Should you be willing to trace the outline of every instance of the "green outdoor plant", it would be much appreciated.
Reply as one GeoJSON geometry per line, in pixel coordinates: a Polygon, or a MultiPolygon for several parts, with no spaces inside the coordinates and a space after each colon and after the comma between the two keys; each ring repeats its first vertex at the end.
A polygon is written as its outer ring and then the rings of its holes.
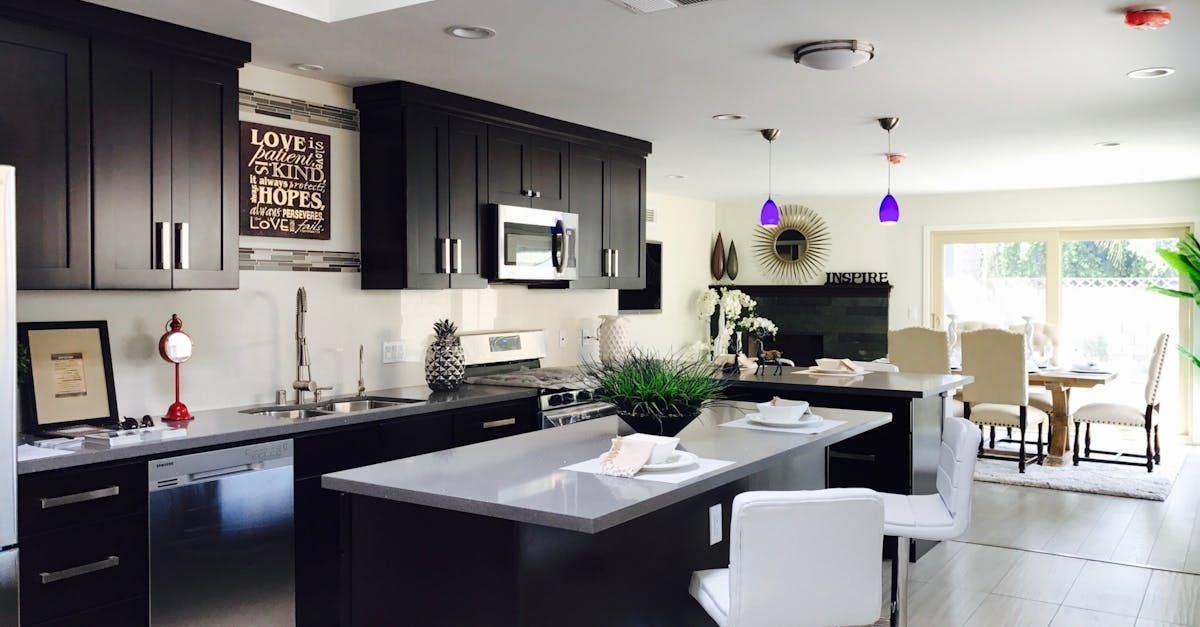
{"type": "Polygon", "coordinates": [[[633,350],[628,356],[614,361],[607,365],[600,363],[589,363],[584,366],[585,373],[597,382],[598,387],[594,394],[597,399],[615,405],[619,414],[660,418],[692,417],[723,398],[724,381],[719,378],[716,367],[709,362],[687,359],[679,355],[664,356],[633,350]]]}
{"type": "MultiPolygon", "coordinates": [[[[1192,301],[1196,306],[1200,308],[1200,243],[1193,234],[1189,233],[1179,239],[1175,249],[1163,248],[1158,250],[1158,254],[1175,270],[1190,283],[1192,291],[1185,291],[1153,286],[1148,288],[1158,293],[1173,297],[1192,301]]],[[[1196,367],[1200,368],[1200,357],[1181,344],[1178,349],[1189,358],[1196,367]]]]}

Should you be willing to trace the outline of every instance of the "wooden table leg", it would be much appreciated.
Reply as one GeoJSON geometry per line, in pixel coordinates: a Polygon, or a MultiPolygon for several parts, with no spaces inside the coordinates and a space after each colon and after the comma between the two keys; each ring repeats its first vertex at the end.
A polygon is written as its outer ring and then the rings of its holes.
{"type": "Polygon", "coordinates": [[[1065,386],[1048,384],[1045,388],[1051,392],[1053,408],[1050,417],[1053,428],[1053,435],[1048,454],[1044,464],[1048,466],[1061,466],[1066,465],[1065,453],[1068,449],[1069,424],[1068,391],[1065,386]]]}

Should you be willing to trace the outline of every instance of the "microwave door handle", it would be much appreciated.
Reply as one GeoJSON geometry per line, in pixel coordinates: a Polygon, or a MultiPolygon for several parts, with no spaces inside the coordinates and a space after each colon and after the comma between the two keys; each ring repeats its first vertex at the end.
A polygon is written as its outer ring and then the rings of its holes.
{"type": "Polygon", "coordinates": [[[552,229],[553,239],[551,251],[553,264],[558,273],[562,273],[564,269],[565,256],[564,246],[563,223],[560,219],[552,229]]]}

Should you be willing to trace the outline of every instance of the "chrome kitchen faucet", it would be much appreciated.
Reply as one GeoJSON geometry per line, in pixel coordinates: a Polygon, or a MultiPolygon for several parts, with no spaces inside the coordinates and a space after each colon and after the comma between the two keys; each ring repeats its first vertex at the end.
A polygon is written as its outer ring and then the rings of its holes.
{"type": "Polygon", "coordinates": [[[296,392],[296,404],[304,404],[304,391],[311,391],[314,395],[314,402],[320,402],[321,391],[332,390],[332,387],[321,387],[312,379],[310,361],[305,328],[305,321],[307,310],[307,294],[304,286],[297,289],[296,302],[296,319],[295,328],[297,371],[292,387],[296,392]]]}

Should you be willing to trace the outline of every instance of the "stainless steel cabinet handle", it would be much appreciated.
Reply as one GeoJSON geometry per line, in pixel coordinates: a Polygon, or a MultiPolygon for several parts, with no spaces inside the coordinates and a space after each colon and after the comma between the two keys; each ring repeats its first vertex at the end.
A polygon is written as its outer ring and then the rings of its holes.
{"type": "Polygon", "coordinates": [[[441,265],[437,273],[450,273],[451,263],[451,243],[449,238],[438,238],[442,249],[441,265]]]}
{"type": "Polygon", "coordinates": [[[541,198],[542,197],[542,193],[539,191],[534,191],[533,193],[533,197],[537,198],[541,198]]]}
{"type": "Polygon", "coordinates": [[[40,498],[41,509],[49,509],[62,506],[101,499],[119,495],[120,491],[119,486],[108,486],[99,489],[55,497],[44,497],[40,498]]]}
{"type": "Polygon", "coordinates": [[[169,269],[171,262],[170,224],[166,222],[155,222],[155,252],[154,269],[169,269]]]}
{"type": "Polygon", "coordinates": [[[533,197],[534,193],[533,190],[526,189],[522,189],[520,193],[522,196],[527,197],[533,197]]]}
{"type": "Polygon", "coordinates": [[[619,249],[613,249],[612,278],[619,278],[619,249]]]}
{"type": "Polygon", "coordinates": [[[104,559],[94,562],[65,569],[49,572],[41,572],[39,575],[42,584],[47,584],[115,567],[120,564],[119,556],[112,555],[104,559]]]}
{"type": "Polygon", "coordinates": [[[487,429],[508,426],[514,425],[517,421],[515,417],[482,422],[481,424],[482,428],[487,429]]]}
{"type": "Polygon", "coordinates": [[[453,262],[451,266],[451,273],[462,273],[462,239],[450,239],[453,251],[453,262]]]}
{"type": "Polygon", "coordinates": [[[185,270],[189,269],[190,261],[189,231],[189,224],[186,222],[180,222],[175,224],[176,247],[176,263],[175,268],[185,270]]]}
{"type": "Polygon", "coordinates": [[[602,277],[610,277],[612,270],[611,271],[612,264],[611,249],[603,249],[604,257],[602,277]]]}

